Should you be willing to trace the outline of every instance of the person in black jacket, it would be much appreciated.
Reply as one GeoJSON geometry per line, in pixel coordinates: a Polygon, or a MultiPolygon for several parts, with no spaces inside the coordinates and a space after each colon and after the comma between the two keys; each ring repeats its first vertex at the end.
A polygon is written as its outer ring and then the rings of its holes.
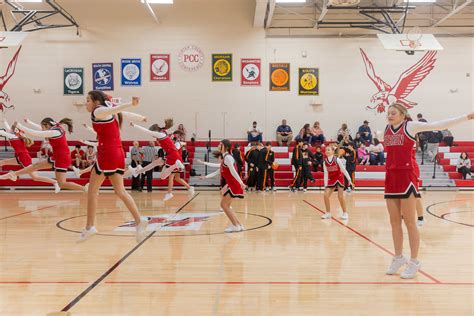
{"type": "Polygon", "coordinates": [[[320,166],[321,168],[321,172],[323,168],[324,158],[324,157],[321,151],[321,147],[317,147],[316,150],[316,152],[314,154],[313,167],[313,171],[317,172],[319,169],[320,166]]]}
{"type": "MultiPolygon", "coordinates": [[[[344,151],[345,151],[346,169],[352,180],[352,183],[354,186],[355,182],[355,174],[357,162],[358,160],[356,151],[352,142],[347,145],[347,146],[343,147],[344,151]]],[[[352,191],[351,186],[350,187],[348,181],[345,177],[345,184],[346,192],[350,193],[352,191]]]]}
{"type": "Polygon", "coordinates": [[[275,160],[275,153],[272,151],[271,142],[267,142],[266,144],[266,148],[265,163],[266,166],[264,174],[264,182],[263,187],[265,188],[265,192],[271,190],[276,191],[275,187],[275,183],[274,174],[273,164],[275,160]]]}
{"type": "Polygon", "coordinates": [[[302,173],[303,191],[306,192],[307,190],[307,183],[309,179],[312,183],[316,182],[312,175],[311,171],[314,158],[314,156],[310,150],[309,149],[309,144],[305,142],[302,147],[302,173]]]}
{"type": "Polygon", "coordinates": [[[256,190],[259,191],[263,191],[265,188],[265,179],[267,172],[267,164],[266,159],[267,151],[266,147],[263,146],[260,142],[257,148],[259,150],[257,164],[257,185],[256,190]]]}
{"type": "Polygon", "coordinates": [[[295,171],[295,175],[293,180],[290,186],[290,190],[294,192],[298,190],[301,184],[302,174],[302,167],[303,163],[302,158],[302,146],[304,142],[302,139],[297,140],[297,144],[294,149],[291,161],[292,165],[293,166],[295,171]]]}
{"type": "Polygon", "coordinates": [[[253,143],[252,146],[247,152],[245,156],[245,160],[247,163],[247,184],[248,190],[253,190],[255,187],[257,179],[257,167],[259,151],[257,148],[257,144],[253,143]]]}
{"type": "Polygon", "coordinates": [[[232,152],[232,155],[236,163],[237,167],[237,171],[241,179],[242,179],[243,169],[243,156],[241,151],[240,150],[240,146],[237,142],[235,145],[234,143],[234,148],[232,152]]]}

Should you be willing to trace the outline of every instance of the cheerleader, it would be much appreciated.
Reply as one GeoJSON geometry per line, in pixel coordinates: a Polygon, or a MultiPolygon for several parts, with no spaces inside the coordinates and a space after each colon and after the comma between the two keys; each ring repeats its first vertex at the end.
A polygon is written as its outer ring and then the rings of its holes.
{"type": "MultiPolygon", "coordinates": [[[[0,130],[0,136],[7,138],[10,144],[13,148],[15,152],[15,158],[11,158],[0,161],[0,166],[7,165],[18,165],[24,168],[30,166],[32,163],[32,159],[26,147],[30,147],[34,142],[30,139],[21,135],[17,130],[15,123],[11,128],[6,119],[4,119],[4,124],[5,128],[11,132],[0,130]]],[[[53,184],[55,189],[55,193],[57,193],[61,190],[56,180],[45,177],[38,176],[37,172],[31,171],[33,172],[28,173],[33,181],[42,182],[53,184]]],[[[0,179],[6,179],[12,177],[7,174],[0,177],[0,179]]]]}
{"type": "Polygon", "coordinates": [[[334,191],[338,191],[338,198],[343,212],[339,219],[348,220],[349,216],[347,212],[346,204],[344,194],[344,178],[347,179],[349,188],[353,186],[350,176],[346,170],[341,159],[336,157],[335,154],[336,146],[326,146],[326,157],[324,160],[323,168],[324,172],[324,187],[325,185],[324,201],[326,209],[326,213],[321,216],[322,219],[331,219],[330,204],[330,197],[334,191]]]}
{"type": "Polygon", "coordinates": [[[231,223],[225,230],[226,233],[237,232],[245,230],[244,226],[240,223],[235,213],[232,209],[231,204],[233,198],[244,198],[244,192],[245,186],[236,169],[236,164],[231,152],[232,150],[232,146],[230,140],[225,139],[220,142],[218,148],[218,152],[214,155],[222,157],[220,168],[220,173],[226,182],[225,186],[221,190],[222,197],[221,202],[221,207],[231,222],[231,223]]]}
{"type": "Polygon", "coordinates": [[[124,203],[135,220],[136,226],[136,239],[139,243],[145,236],[148,221],[141,218],[135,202],[128,192],[124,188],[123,175],[125,167],[125,155],[122,144],[120,133],[120,127],[122,119],[122,113],[126,108],[139,106],[139,98],[133,97],[131,103],[115,105],[108,101],[109,97],[100,91],[90,91],[87,96],[87,111],[91,113],[92,126],[97,135],[98,144],[97,149],[97,158],[91,173],[89,184],[86,227],[81,233],[79,241],[83,241],[97,233],[95,225],[95,218],[100,188],[106,177],[108,177],[113,187],[115,192],[124,203]]]}
{"type": "Polygon", "coordinates": [[[466,115],[453,119],[430,123],[416,121],[407,121],[407,111],[405,107],[397,102],[389,106],[387,114],[388,124],[385,131],[384,144],[387,153],[385,187],[385,197],[392,230],[392,235],[395,251],[395,255],[386,273],[390,275],[396,274],[401,267],[406,265],[405,269],[399,276],[404,279],[414,278],[421,265],[418,259],[419,243],[419,234],[416,222],[416,201],[420,196],[418,189],[418,177],[416,173],[413,155],[413,148],[415,144],[415,137],[417,133],[449,128],[466,121],[474,119],[474,114],[466,115]],[[403,255],[403,241],[402,218],[407,228],[411,254],[409,262],[403,255]]]}
{"type": "MultiPolygon", "coordinates": [[[[78,184],[66,181],[67,179],[67,172],[72,163],[71,155],[66,136],[66,128],[69,133],[73,133],[73,123],[71,119],[65,118],[57,123],[53,119],[48,117],[43,119],[39,125],[33,124],[35,128],[41,128],[42,130],[31,129],[18,122],[16,126],[27,135],[33,137],[42,137],[47,139],[52,148],[52,155],[47,159],[41,160],[18,171],[9,173],[9,180],[16,181],[18,176],[40,170],[53,168],[57,182],[61,189],[87,191],[87,186],[82,186],[78,184]]],[[[29,120],[24,121],[31,122],[29,120]]]]}
{"type": "MultiPolygon", "coordinates": [[[[130,125],[156,138],[162,148],[166,154],[166,162],[165,167],[162,171],[160,177],[162,179],[168,178],[168,191],[163,200],[166,201],[173,198],[172,189],[175,181],[185,186],[191,195],[194,195],[194,187],[190,186],[184,179],[181,179],[180,174],[184,169],[184,165],[182,161],[182,144],[179,142],[174,143],[170,136],[168,134],[166,130],[172,127],[173,123],[173,119],[167,119],[165,122],[165,127],[159,127],[158,124],[154,124],[148,129],[145,128],[132,122],[130,125]]],[[[144,168],[137,167],[136,172],[137,175],[148,171],[163,163],[161,159],[157,159],[144,168]]],[[[179,131],[175,131],[175,133],[182,133],[179,131]]]]}

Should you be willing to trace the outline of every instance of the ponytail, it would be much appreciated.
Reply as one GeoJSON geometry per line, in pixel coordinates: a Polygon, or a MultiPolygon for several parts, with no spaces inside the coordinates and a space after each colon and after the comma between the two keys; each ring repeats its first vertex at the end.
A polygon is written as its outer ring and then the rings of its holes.
{"type": "MultiPolygon", "coordinates": [[[[150,126],[149,129],[150,131],[161,132],[164,130],[167,130],[172,127],[174,123],[172,118],[169,118],[165,120],[165,126],[163,127],[161,127],[157,124],[156,123],[150,126]]],[[[184,134],[182,132],[177,130],[173,133],[181,132],[180,136],[184,134]]]]}
{"type": "Polygon", "coordinates": [[[67,129],[70,134],[73,132],[73,120],[69,118],[64,118],[58,122],[61,124],[63,124],[67,126],[67,129]]]}

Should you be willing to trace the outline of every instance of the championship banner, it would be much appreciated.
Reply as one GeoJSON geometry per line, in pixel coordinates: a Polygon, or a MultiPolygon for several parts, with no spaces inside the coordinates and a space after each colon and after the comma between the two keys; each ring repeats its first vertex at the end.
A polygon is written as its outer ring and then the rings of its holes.
{"type": "Polygon", "coordinates": [[[83,95],[84,93],[83,76],[84,72],[84,68],[64,68],[63,75],[64,73],[63,90],[64,95],[83,95]]]}
{"type": "Polygon", "coordinates": [[[212,81],[232,81],[232,54],[212,54],[212,81]]]}
{"type": "Polygon", "coordinates": [[[290,63],[270,63],[270,91],[290,91],[290,63]]]}
{"type": "Polygon", "coordinates": [[[150,54],[150,81],[170,81],[170,54],[150,54]]]}
{"type": "Polygon", "coordinates": [[[110,91],[114,90],[113,66],[113,63],[92,63],[93,83],[93,90],[110,91]]]}
{"type": "Polygon", "coordinates": [[[261,59],[241,59],[241,86],[261,86],[261,75],[260,77],[261,69],[261,59]]]}
{"type": "Polygon", "coordinates": [[[141,59],[137,58],[135,59],[121,59],[121,86],[141,86],[141,59]]]}
{"type": "Polygon", "coordinates": [[[319,68],[299,68],[299,95],[319,95],[319,68]]]}

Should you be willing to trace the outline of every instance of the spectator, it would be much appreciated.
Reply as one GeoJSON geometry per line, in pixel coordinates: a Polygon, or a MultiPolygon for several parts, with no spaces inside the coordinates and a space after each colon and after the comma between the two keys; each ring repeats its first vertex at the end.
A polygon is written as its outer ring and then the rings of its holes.
{"type": "Polygon", "coordinates": [[[177,130],[181,133],[176,133],[175,136],[176,140],[177,140],[183,143],[186,141],[186,133],[187,133],[185,128],[184,128],[183,124],[179,124],[177,130]]]}
{"type": "Polygon", "coordinates": [[[293,138],[293,133],[291,128],[287,123],[286,119],[282,119],[282,124],[278,127],[276,132],[276,136],[279,146],[283,146],[283,143],[286,143],[287,146],[289,146],[293,138]]]}
{"type": "Polygon", "coordinates": [[[85,154],[85,158],[87,166],[86,167],[93,165],[96,160],[96,154],[95,149],[94,147],[89,145],[88,147],[87,145],[87,150],[85,154]]]}
{"type": "Polygon", "coordinates": [[[345,135],[349,135],[349,136],[352,141],[351,132],[351,131],[348,127],[346,123],[343,123],[340,129],[338,130],[337,135],[337,141],[340,142],[343,138],[345,135]]]}
{"type": "Polygon", "coordinates": [[[341,147],[346,147],[350,144],[352,143],[352,142],[349,135],[345,135],[341,141],[339,142],[338,146],[341,147]]]}
{"type": "Polygon", "coordinates": [[[377,138],[375,138],[373,140],[373,144],[371,144],[368,151],[369,151],[370,157],[370,164],[373,165],[385,165],[384,148],[377,138]]]}
{"type": "Polygon", "coordinates": [[[353,142],[355,146],[355,148],[359,148],[361,143],[364,143],[364,145],[366,145],[365,143],[361,137],[360,133],[356,133],[355,138],[354,137],[353,142]]]}
{"type": "Polygon", "coordinates": [[[325,140],[324,133],[322,129],[320,127],[320,122],[316,121],[311,129],[312,138],[311,139],[311,144],[318,142],[321,144],[324,144],[325,140]]]}
{"type": "Polygon", "coordinates": [[[80,145],[76,145],[74,150],[71,153],[71,157],[73,165],[77,168],[79,168],[84,169],[85,167],[86,162],[85,157],[85,152],[82,150],[80,145]]]}
{"type": "Polygon", "coordinates": [[[309,149],[309,147],[308,143],[303,143],[302,150],[302,175],[303,191],[306,192],[307,190],[307,183],[309,179],[313,184],[316,181],[312,175],[311,171],[314,159],[314,155],[312,153],[309,149]]]}
{"type": "Polygon", "coordinates": [[[465,151],[460,154],[460,158],[458,159],[457,166],[457,171],[462,174],[462,177],[465,181],[466,179],[466,175],[467,177],[468,173],[472,180],[471,167],[471,162],[469,158],[468,159],[468,155],[465,151]]]}
{"type": "Polygon", "coordinates": [[[263,136],[262,138],[263,132],[258,126],[257,128],[257,123],[255,120],[252,124],[252,125],[248,130],[247,132],[248,136],[248,141],[249,143],[256,142],[262,142],[263,136]]]}
{"type": "Polygon", "coordinates": [[[362,143],[360,143],[358,148],[357,155],[359,160],[359,164],[364,165],[369,165],[370,159],[370,155],[367,150],[365,145],[362,143]]]}
{"type": "Polygon", "coordinates": [[[366,120],[364,120],[363,125],[359,127],[358,132],[363,141],[367,144],[371,144],[372,142],[372,135],[371,130],[369,126],[369,122],[366,120]]]}
{"type": "Polygon", "coordinates": [[[454,139],[452,133],[447,129],[446,129],[442,131],[443,139],[442,141],[448,146],[451,147],[453,146],[454,139]]]}
{"type": "Polygon", "coordinates": [[[299,133],[298,134],[295,138],[296,141],[300,141],[307,142],[309,143],[311,140],[311,133],[310,124],[307,123],[301,128],[299,133]]]}
{"type": "MultiPolygon", "coordinates": [[[[355,176],[357,161],[357,153],[352,142],[349,142],[348,145],[343,147],[345,151],[346,169],[348,173],[350,176],[352,184],[355,184],[355,176]]],[[[346,177],[344,183],[345,188],[348,193],[352,192],[352,189],[348,179],[346,177]]]]}
{"type": "Polygon", "coordinates": [[[52,152],[52,148],[48,140],[44,140],[41,144],[40,150],[38,151],[37,156],[39,158],[47,159],[51,154],[52,152]]]}
{"type": "MultiPolygon", "coordinates": [[[[142,158],[143,152],[138,141],[134,141],[130,152],[131,156],[131,167],[135,168],[140,165],[142,164],[142,158]]],[[[138,177],[132,177],[132,188],[131,186],[132,191],[136,190],[137,191],[141,191],[140,182],[140,178],[138,177]]]]}
{"type": "MultiPolygon", "coordinates": [[[[424,151],[426,148],[426,139],[427,139],[430,132],[422,132],[417,134],[418,138],[418,141],[419,151],[424,151]]],[[[425,120],[420,112],[418,115],[417,113],[417,119],[419,122],[423,122],[425,123],[427,122],[426,118],[425,120]]]]}
{"type": "Polygon", "coordinates": [[[432,131],[430,132],[426,132],[426,144],[427,142],[426,149],[427,153],[430,160],[432,162],[434,161],[438,152],[439,144],[441,141],[443,137],[441,132],[439,131],[432,131]]]}
{"type": "Polygon", "coordinates": [[[314,157],[313,169],[316,173],[319,169],[320,166],[322,172],[323,168],[324,157],[321,151],[321,147],[317,147],[314,156],[314,157]]]}
{"type": "MultiPolygon", "coordinates": [[[[142,167],[144,168],[158,158],[157,155],[157,151],[155,147],[155,143],[154,141],[150,141],[148,145],[148,146],[143,147],[143,160],[142,167]]],[[[152,192],[153,170],[154,169],[151,169],[144,173],[143,173],[141,177],[140,190],[143,190],[145,181],[145,177],[146,178],[147,184],[147,190],[148,192],[152,192]]]]}

